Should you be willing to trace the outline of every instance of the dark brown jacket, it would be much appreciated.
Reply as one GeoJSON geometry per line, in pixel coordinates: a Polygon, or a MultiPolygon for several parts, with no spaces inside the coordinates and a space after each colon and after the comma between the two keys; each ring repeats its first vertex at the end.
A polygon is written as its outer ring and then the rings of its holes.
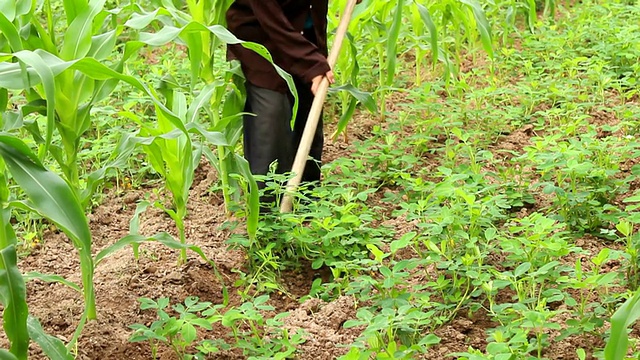
{"type": "MultiPolygon", "coordinates": [[[[327,14],[328,0],[235,0],[227,12],[226,17],[228,29],[239,39],[263,44],[269,51],[275,63],[292,75],[310,83],[315,76],[322,75],[330,70],[327,60],[327,14]],[[312,35],[304,32],[304,24],[310,12],[315,30],[312,35]]],[[[230,45],[228,55],[228,59],[239,59],[247,81],[257,86],[281,92],[288,92],[287,85],[269,62],[256,53],[239,45],[230,45]]]]}

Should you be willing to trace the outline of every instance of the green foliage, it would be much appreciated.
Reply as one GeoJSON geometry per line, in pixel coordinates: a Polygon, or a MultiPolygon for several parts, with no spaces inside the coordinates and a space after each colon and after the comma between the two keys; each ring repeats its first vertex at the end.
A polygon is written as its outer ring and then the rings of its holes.
{"type": "Polygon", "coordinates": [[[189,297],[185,299],[184,304],[177,304],[171,307],[173,311],[178,317],[170,315],[166,310],[169,305],[169,298],[161,298],[157,302],[147,298],[139,299],[142,310],[155,310],[159,319],[155,321],[148,327],[141,324],[130,325],[134,332],[130,338],[132,342],[148,341],[151,347],[152,357],[156,359],[159,345],[164,344],[169,345],[179,359],[202,359],[207,355],[234,348],[241,349],[243,353],[251,358],[269,358],[284,359],[294,354],[296,350],[295,346],[303,341],[301,334],[297,333],[290,337],[286,329],[279,328],[283,325],[280,320],[288,314],[283,313],[265,321],[260,311],[272,311],[273,307],[265,304],[269,296],[262,296],[236,307],[231,307],[222,312],[223,305],[214,305],[209,302],[199,302],[197,297],[189,297]],[[199,340],[197,329],[206,330],[211,330],[218,323],[231,330],[234,342],[228,343],[223,339],[207,339],[199,340]],[[198,351],[192,354],[194,348],[198,351]],[[262,330],[267,327],[271,330],[262,330]]]}
{"type": "MultiPolygon", "coordinates": [[[[170,316],[165,310],[169,305],[169,298],[161,298],[156,302],[147,298],[143,298],[139,299],[142,310],[155,310],[159,319],[155,321],[148,327],[141,324],[135,324],[130,326],[134,331],[129,340],[132,342],[137,342],[148,341],[150,345],[153,359],[157,358],[158,344],[168,344],[179,359],[196,359],[200,358],[209,352],[200,352],[197,354],[189,354],[188,349],[196,342],[197,334],[197,328],[212,330],[212,323],[203,317],[207,315],[206,314],[216,309],[210,302],[198,302],[198,298],[190,297],[185,300],[184,305],[178,304],[172,307],[179,317],[170,316]]],[[[203,345],[201,341],[198,346],[200,349],[203,345]]]]}

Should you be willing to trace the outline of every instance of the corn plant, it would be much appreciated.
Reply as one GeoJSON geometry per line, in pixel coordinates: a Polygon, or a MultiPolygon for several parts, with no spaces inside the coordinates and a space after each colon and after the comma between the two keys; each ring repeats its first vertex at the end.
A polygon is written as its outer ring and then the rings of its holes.
{"type": "MultiPolygon", "coordinates": [[[[187,204],[189,196],[189,191],[193,182],[194,171],[200,160],[202,150],[199,145],[194,145],[185,125],[193,122],[194,118],[198,115],[198,111],[203,104],[207,103],[212,91],[205,89],[188,109],[186,95],[174,89],[171,97],[173,110],[180,122],[178,126],[160,111],[157,112],[157,122],[150,122],[131,113],[128,115],[140,125],[140,141],[152,166],[165,180],[166,187],[172,195],[173,205],[170,209],[160,202],[155,203],[161,208],[173,219],[177,226],[181,243],[186,244],[184,219],[187,215],[187,204]]],[[[186,261],[186,249],[182,249],[180,261],[186,261]]]]}
{"type": "Polygon", "coordinates": [[[14,206],[18,206],[27,210],[36,212],[49,219],[67,234],[79,252],[82,271],[82,276],[85,304],[85,312],[88,319],[96,319],[95,297],[93,286],[93,262],[91,254],[91,235],[86,217],[81,207],[77,195],[67,183],[54,173],[47,170],[38,159],[24,143],[17,138],[7,135],[0,135],[0,154],[3,158],[13,178],[27,195],[30,202],[14,202],[14,206]]]}
{"type": "MultiPolygon", "coordinates": [[[[341,49],[341,54],[337,59],[334,71],[340,85],[331,87],[329,92],[339,94],[341,105],[341,115],[338,121],[336,129],[331,136],[334,140],[339,135],[344,132],[357,107],[358,103],[363,104],[368,111],[375,114],[378,110],[375,100],[369,92],[366,92],[359,88],[359,80],[360,66],[358,58],[361,56],[357,44],[360,34],[358,31],[360,25],[366,19],[367,11],[367,5],[356,6],[349,27],[349,31],[346,35],[344,44],[341,49]]],[[[331,12],[340,13],[345,5],[345,1],[334,1],[330,2],[331,12]]],[[[341,19],[340,17],[329,16],[328,21],[329,33],[332,32],[331,28],[337,28],[341,19]]]]}
{"type": "Polygon", "coordinates": [[[24,280],[17,267],[16,242],[15,234],[8,223],[11,207],[17,207],[30,211],[36,212],[50,220],[67,234],[79,252],[80,257],[85,307],[83,318],[96,319],[95,298],[93,284],[93,260],[91,256],[91,237],[87,221],[76,195],[64,180],[44,167],[34,153],[20,140],[10,135],[0,134],[0,154],[14,181],[18,183],[29,199],[28,201],[9,201],[6,177],[2,175],[3,185],[0,191],[2,211],[0,223],[2,229],[0,237],[0,287],[3,291],[0,299],[5,307],[5,329],[12,345],[11,352],[19,359],[26,359],[30,337],[38,342],[46,354],[53,359],[73,359],[61,341],[44,333],[37,319],[28,317],[24,280]]]}
{"type": "Polygon", "coordinates": [[[455,75],[455,69],[451,66],[451,62],[444,51],[440,50],[438,30],[428,8],[414,0],[411,10],[411,22],[414,32],[415,54],[416,86],[420,87],[422,84],[423,72],[422,74],[423,62],[427,57],[427,52],[431,51],[431,61],[434,68],[441,57],[445,66],[444,75],[446,81],[448,82],[451,75],[455,75]]]}
{"type": "Polygon", "coordinates": [[[442,32],[441,39],[452,38],[454,57],[459,68],[461,62],[463,45],[468,44],[473,45],[477,43],[479,39],[485,52],[492,58],[494,57],[491,28],[481,4],[475,0],[448,0],[433,2],[428,8],[430,13],[439,19],[439,27],[442,32]]]}
{"type": "MultiPolygon", "coordinates": [[[[116,13],[108,12],[104,9],[105,0],[77,0],[64,2],[67,25],[62,39],[57,38],[59,16],[54,16],[50,0],[43,4],[44,15],[47,20],[46,28],[38,22],[35,3],[18,0],[10,0],[5,4],[10,8],[15,7],[15,13],[25,15],[11,19],[0,13],[0,25],[7,42],[6,50],[14,51],[11,56],[18,59],[22,68],[22,75],[0,86],[4,88],[25,91],[29,104],[23,105],[18,114],[38,111],[46,115],[47,120],[44,138],[40,134],[39,127],[26,127],[40,145],[39,157],[42,161],[45,155],[50,154],[60,167],[65,178],[80,198],[83,207],[87,206],[94,191],[110,167],[99,170],[86,178],[84,185],[78,166],[78,155],[80,151],[80,139],[92,127],[91,111],[95,104],[106,98],[115,88],[118,81],[110,78],[96,78],[70,67],[60,71],[50,66],[49,56],[54,56],[66,61],[72,61],[87,57],[103,62],[115,54],[118,35],[124,30],[122,25],[110,26],[116,23],[116,13]],[[35,28],[27,37],[18,35],[26,25],[35,28]],[[61,145],[53,144],[52,139],[55,128],[60,136],[61,145]],[[30,77],[24,67],[28,65],[37,76],[30,77]],[[24,25],[30,16],[29,24],[24,25]]],[[[125,63],[136,51],[127,51],[122,58],[112,66],[115,71],[121,72],[125,63]]],[[[5,62],[2,68],[8,71],[14,67],[15,63],[5,62]]]]}
{"type": "Polygon", "coordinates": [[[378,82],[377,99],[379,104],[381,119],[384,120],[386,111],[386,95],[394,83],[398,52],[398,43],[403,17],[404,0],[400,0],[396,2],[372,2],[368,11],[371,18],[364,23],[364,27],[368,32],[370,44],[370,48],[365,48],[365,52],[372,51],[376,52],[378,59],[378,82]]]}
{"type": "MultiPolygon", "coordinates": [[[[0,163],[0,285],[0,303],[4,306],[3,317],[3,325],[11,346],[10,354],[18,359],[26,359],[29,340],[27,328],[27,319],[28,311],[26,301],[26,289],[25,284],[17,265],[17,256],[16,251],[17,239],[10,223],[11,209],[7,204],[10,196],[5,175],[4,164],[0,163]]],[[[0,354],[9,358],[9,353],[0,354]]]]}
{"type": "MultiPolygon", "coordinates": [[[[168,39],[148,33],[142,35],[142,40],[153,46],[163,45],[167,42],[178,38],[186,44],[189,50],[189,57],[191,65],[191,92],[195,92],[200,79],[207,85],[215,84],[214,93],[210,98],[212,110],[208,112],[211,120],[211,128],[215,127],[223,130],[228,139],[240,131],[240,123],[223,119],[221,111],[223,100],[229,86],[233,87],[233,83],[229,81],[222,81],[219,77],[226,77],[215,65],[215,56],[223,42],[215,31],[181,31],[168,39]],[[219,126],[223,124],[228,126],[219,126]]],[[[174,29],[174,25],[183,26],[190,24],[197,24],[204,27],[217,26],[224,22],[224,13],[230,4],[228,0],[214,1],[209,0],[193,1],[189,0],[187,4],[187,12],[177,9],[171,1],[163,1],[162,6],[151,13],[146,13],[142,10],[126,24],[131,27],[140,30],[148,27],[155,19],[161,21],[164,25],[163,30],[174,29]],[[166,20],[163,16],[167,16],[171,20],[166,20]]],[[[238,188],[229,173],[234,166],[234,150],[236,143],[232,141],[229,145],[217,145],[217,160],[212,160],[213,165],[218,169],[227,213],[229,213],[231,198],[230,194],[233,188],[238,188]]],[[[231,93],[237,93],[238,88],[232,89],[231,93]]],[[[240,113],[240,109],[232,115],[240,113]]]]}

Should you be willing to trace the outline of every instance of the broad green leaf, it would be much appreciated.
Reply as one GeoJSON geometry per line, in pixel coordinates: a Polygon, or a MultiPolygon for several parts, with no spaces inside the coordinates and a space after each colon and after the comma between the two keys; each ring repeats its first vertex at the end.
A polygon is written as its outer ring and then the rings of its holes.
{"type": "Polygon", "coordinates": [[[78,59],[87,55],[91,47],[92,28],[94,19],[103,9],[106,0],[91,0],[88,5],[81,8],[76,8],[77,12],[76,16],[70,24],[64,36],[64,42],[60,54],[60,58],[68,60],[78,59]]]}
{"type": "Polygon", "coordinates": [[[89,5],[87,0],[63,0],[64,11],[67,19],[67,25],[70,25],[75,19],[78,13],[89,5]]]}
{"type": "Polygon", "coordinates": [[[14,20],[16,16],[17,9],[16,8],[16,1],[12,0],[3,0],[5,1],[0,1],[0,13],[4,17],[10,22],[14,21],[14,20]]]}
{"type": "Polygon", "coordinates": [[[409,232],[405,234],[404,234],[400,239],[392,241],[390,245],[390,249],[392,254],[394,254],[399,250],[408,246],[417,234],[416,232],[409,232]]]}
{"type": "Polygon", "coordinates": [[[640,291],[636,291],[633,297],[629,298],[613,315],[611,319],[611,333],[604,350],[605,360],[622,360],[626,359],[628,348],[628,339],[627,328],[637,320],[640,316],[640,291]]]}
{"type": "Polygon", "coordinates": [[[67,349],[61,340],[48,334],[43,330],[41,325],[37,318],[29,315],[27,322],[29,334],[33,340],[37,343],[49,359],[54,360],[73,360],[74,356],[67,349]]]}
{"type": "Polygon", "coordinates": [[[371,252],[374,256],[376,261],[378,262],[382,262],[382,260],[389,254],[386,254],[373,244],[366,244],[366,246],[371,252]]]}
{"type": "Polygon", "coordinates": [[[0,360],[19,360],[16,356],[9,352],[3,349],[0,349],[0,360]]]}
{"type": "MultiPolygon", "coordinates": [[[[6,15],[8,14],[0,10],[0,34],[3,34],[8,41],[10,45],[12,50],[16,52],[24,49],[23,48],[21,38],[16,28],[9,18],[6,15]]],[[[5,1],[3,2],[13,3],[13,1],[5,1]]]]}
{"type": "Polygon", "coordinates": [[[12,136],[0,134],[0,154],[4,159],[15,180],[29,197],[34,206],[41,214],[54,222],[77,242],[80,248],[89,249],[91,245],[91,236],[87,219],[74,193],[66,182],[53,172],[49,171],[37,160],[35,156],[22,141],[12,136]]]}
{"type": "Polygon", "coordinates": [[[26,300],[26,289],[24,281],[20,272],[17,266],[17,257],[15,245],[12,244],[5,248],[0,250],[0,298],[4,307],[3,318],[3,323],[4,329],[11,346],[10,352],[20,359],[27,359],[29,340],[29,335],[27,331],[27,323],[28,310],[26,300]]]}
{"type": "Polygon", "coordinates": [[[532,264],[530,262],[526,262],[521,264],[514,270],[514,275],[515,277],[519,277],[525,274],[530,269],[532,264]]]}
{"type": "Polygon", "coordinates": [[[181,330],[181,334],[186,343],[191,343],[196,339],[197,333],[195,328],[192,324],[188,323],[185,323],[181,330]]]}
{"type": "Polygon", "coordinates": [[[108,32],[91,37],[91,47],[87,55],[94,58],[98,60],[102,60],[107,58],[113,54],[116,45],[117,37],[116,29],[108,32]]]}
{"type": "Polygon", "coordinates": [[[41,160],[47,152],[50,145],[53,134],[53,130],[55,125],[55,106],[56,84],[54,78],[54,74],[52,70],[47,64],[44,59],[34,52],[20,51],[14,54],[15,56],[26,64],[30,66],[35,70],[42,82],[47,102],[47,126],[45,142],[41,157],[41,160]]]}

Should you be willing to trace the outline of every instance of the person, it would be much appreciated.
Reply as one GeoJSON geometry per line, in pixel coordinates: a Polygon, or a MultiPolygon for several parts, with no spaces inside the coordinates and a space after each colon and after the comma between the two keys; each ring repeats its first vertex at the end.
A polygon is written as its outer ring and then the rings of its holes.
{"type": "MultiPolygon", "coordinates": [[[[276,173],[290,173],[316,90],[325,75],[331,85],[334,81],[334,75],[327,61],[327,22],[328,0],[234,0],[226,14],[227,27],[238,39],[263,44],[271,55],[274,62],[293,77],[299,102],[294,129],[290,125],[294,100],[286,82],[276,71],[273,65],[260,55],[237,44],[228,46],[227,59],[239,61],[245,77],[246,95],[245,112],[253,114],[244,116],[244,154],[254,175],[267,175],[272,163],[277,162],[276,173]]],[[[312,142],[309,159],[302,177],[302,183],[313,184],[321,180],[321,165],[324,140],[322,114],[312,142]]],[[[261,197],[264,212],[275,200],[275,195],[268,193],[261,197]]],[[[259,181],[259,187],[264,190],[266,183],[259,181]]]]}

